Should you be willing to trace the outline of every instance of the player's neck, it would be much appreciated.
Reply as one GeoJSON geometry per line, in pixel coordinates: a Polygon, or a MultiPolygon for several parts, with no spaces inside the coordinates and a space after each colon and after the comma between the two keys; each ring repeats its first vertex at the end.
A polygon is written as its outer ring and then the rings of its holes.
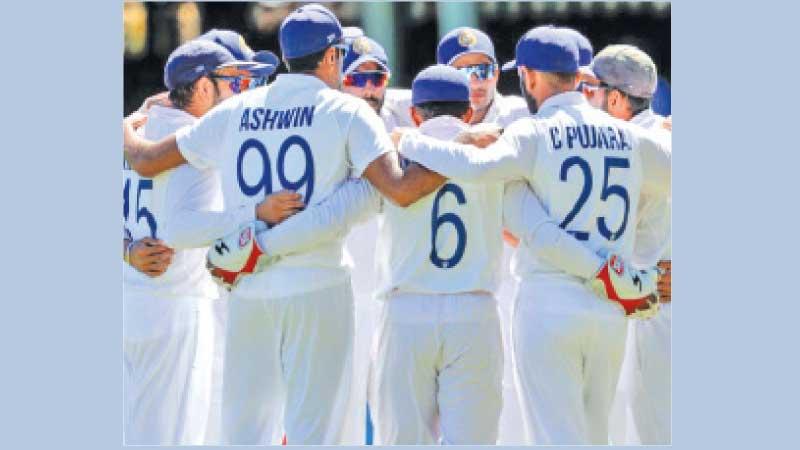
{"type": "Polygon", "coordinates": [[[203,116],[207,110],[201,106],[195,104],[191,104],[189,105],[188,105],[184,108],[182,110],[187,113],[197,118],[199,118],[203,116]]]}

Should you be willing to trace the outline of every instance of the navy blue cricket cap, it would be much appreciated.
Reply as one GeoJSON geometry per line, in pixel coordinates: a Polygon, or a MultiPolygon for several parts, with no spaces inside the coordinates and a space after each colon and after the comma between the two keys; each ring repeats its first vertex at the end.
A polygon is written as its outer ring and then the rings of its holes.
{"type": "Polygon", "coordinates": [[[473,28],[465,27],[462,27],[449,31],[440,41],[437,48],[437,64],[451,64],[455,59],[464,54],[471,53],[479,53],[484,54],[490,58],[494,63],[497,63],[494,47],[492,42],[488,35],[481,31],[473,28]]]}
{"type": "Polygon", "coordinates": [[[466,74],[450,66],[440,64],[427,67],[416,76],[412,83],[412,104],[415,106],[430,102],[469,102],[469,79],[466,74]]]}
{"type": "Polygon", "coordinates": [[[331,11],[319,4],[310,4],[299,7],[286,17],[281,25],[279,32],[279,40],[283,59],[290,59],[302,57],[325,49],[330,46],[342,44],[343,32],[339,21],[331,11]]]}
{"type": "Polygon", "coordinates": [[[562,29],[549,25],[532,28],[518,41],[515,53],[515,59],[503,65],[503,70],[509,70],[521,66],[543,72],[577,73],[579,68],[579,50],[574,36],[562,29]]]}
{"type": "Polygon", "coordinates": [[[575,40],[578,47],[579,55],[579,67],[585,67],[591,64],[593,56],[593,48],[591,43],[588,38],[578,31],[567,27],[562,27],[561,29],[574,37],[575,40]]]}
{"type": "Polygon", "coordinates": [[[384,71],[389,72],[388,58],[384,49],[379,43],[365,36],[359,36],[352,40],[347,47],[347,52],[343,64],[344,73],[348,74],[356,70],[359,65],[366,62],[376,62],[384,71]]]}
{"type": "Polygon", "coordinates": [[[242,35],[232,30],[228,30],[212,29],[198,37],[197,39],[212,41],[226,48],[233,56],[237,61],[256,62],[274,66],[275,69],[280,66],[280,59],[272,52],[268,50],[254,51],[248,46],[242,35]]]}
{"type": "Polygon", "coordinates": [[[171,90],[178,86],[191,83],[203,76],[207,75],[223,64],[235,62],[233,55],[224,47],[213,42],[205,40],[193,40],[185,43],[176,48],[169,56],[164,69],[164,82],[167,88],[171,90]]]}

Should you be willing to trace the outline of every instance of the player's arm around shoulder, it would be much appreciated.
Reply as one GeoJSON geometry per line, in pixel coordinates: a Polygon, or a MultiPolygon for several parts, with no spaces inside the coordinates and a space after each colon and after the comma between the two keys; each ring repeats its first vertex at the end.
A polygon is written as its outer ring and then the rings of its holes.
{"type": "Polygon", "coordinates": [[[176,167],[186,162],[178,150],[175,135],[170,135],[158,142],[151,141],[138,134],[136,130],[146,122],[147,116],[138,112],[136,112],[123,119],[123,126],[124,154],[131,168],[143,177],[151,178],[165,171],[176,167]]]}
{"type": "Polygon", "coordinates": [[[359,99],[359,106],[352,116],[346,136],[350,160],[355,175],[366,179],[386,198],[401,207],[406,207],[432,192],[444,183],[444,177],[416,164],[409,165],[405,168],[401,167],[398,155],[380,117],[369,106],[365,101],[359,99]]]}

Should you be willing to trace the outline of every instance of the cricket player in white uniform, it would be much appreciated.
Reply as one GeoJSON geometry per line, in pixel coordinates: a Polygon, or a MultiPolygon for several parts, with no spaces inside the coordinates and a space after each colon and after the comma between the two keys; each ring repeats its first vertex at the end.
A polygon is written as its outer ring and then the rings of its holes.
{"type": "MultiPolygon", "coordinates": [[[[440,41],[438,53],[441,65],[451,62],[470,77],[471,106],[481,117],[473,122],[495,123],[502,127],[507,125],[517,118],[526,116],[528,112],[523,99],[514,96],[504,97],[495,91],[498,78],[497,64],[491,40],[482,31],[469,28],[462,28],[449,33],[440,41]]],[[[399,126],[416,126],[411,117],[411,90],[386,88],[391,74],[386,53],[381,45],[368,37],[362,35],[351,38],[344,64],[343,91],[367,100],[381,117],[388,132],[399,126]]],[[[355,259],[354,284],[356,299],[371,297],[375,287],[375,247],[377,232],[377,219],[372,219],[354,227],[347,239],[347,247],[355,259]]],[[[502,311],[504,318],[510,318],[510,309],[513,287],[508,270],[511,252],[511,247],[505,247],[500,298],[504,299],[502,311]]],[[[505,404],[504,417],[519,417],[514,391],[512,379],[509,374],[503,384],[511,401],[505,404]]],[[[372,315],[363,313],[364,321],[359,320],[358,325],[366,330],[370,327],[372,315]]],[[[510,432],[503,434],[507,436],[520,428],[512,423],[505,427],[510,432]]],[[[509,438],[504,442],[511,443],[522,441],[509,438]]],[[[504,373],[511,374],[511,368],[507,359],[508,368],[504,373]]],[[[378,306],[370,302],[366,308],[378,306]]],[[[503,333],[509,333],[506,325],[503,333]]],[[[508,342],[508,335],[503,339],[508,342]]]]}
{"type": "MultiPolygon", "coordinates": [[[[279,31],[281,49],[290,74],[280,75],[273,84],[225,101],[192,127],[184,128],[156,143],[139,137],[133,131],[142,118],[134,114],[123,121],[126,155],[134,170],[157,173],[188,161],[197,168],[215,167],[220,171],[225,208],[251,208],[269,193],[282,189],[300,192],[306,205],[323,199],[350,175],[363,176],[389,200],[405,207],[440,186],[445,179],[415,164],[403,170],[380,120],[366,102],[335,90],[341,85],[342,29],[336,17],[320,4],[303,5],[286,17],[279,31]]],[[[243,277],[232,292],[226,348],[223,397],[223,431],[229,444],[275,444],[269,431],[274,423],[283,424],[288,444],[340,444],[346,420],[364,420],[346,412],[351,390],[353,321],[353,297],[340,236],[306,252],[286,257],[261,272],[243,277]]],[[[246,246],[256,230],[249,228],[241,236],[241,244],[246,246]]],[[[230,250],[221,246],[212,250],[222,253],[230,250]]]]}
{"type": "MultiPolygon", "coordinates": [[[[219,298],[219,292],[205,268],[206,246],[217,237],[230,232],[231,214],[217,217],[217,229],[199,240],[195,223],[198,216],[222,210],[222,200],[218,176],[212,171],[199,171],[186,164],[151,178],[138,175],[125,163],[123,173],[123,219],[131,247],[142,240],[159,238],[175,257],[162,273],[141,272],[127,264],[123,265],[125,421],[125,440],[127,444],[168,445],[197,445],[213,441],[213,435],[206,433],[213,420],[213,351],[215,336],[223,331],[214,326],[213,302],[219,298]]],[[[165,67],[164,78],[174,107],[153,106],[148,110],[149,123],[140,132],[149,139],[159,139],[186,125],[192,124],[215,105],[236,92],[229,81],[213,78],[220,70],[237,71],[243,66],[267,68],[263,65],[237,63],[227,49],[212,42],[192,41],[179,47],[171,54],[165,67]]]]}
{"type": "MultiPolygon", "coordinates": [[[[628,342],[611,423],[611,438],[615,443],[669,444],[671,440],[671,305],[667,302],[662,303],[659,314],[650,321],[634,321],[629,324],[628,342]]],[[[664,126],[665,118],[654,113],[650,106],[657,84],[657,69],[651,58],[638,48],[628,45],[612,45],[599,52],[590,69],[600,84],[583,88],[592,92],[591,103],[614,116],[652,131],[667,140],[672,138],[664,126]]],[[[642,267],[648,267],[660,263],[670,263],[670,231],[671,199],[643,197],[639,206],[639,217],[632,263],[642,267]]]]}
{"type": "MultiPolygon", "coordinates": [[[[553,27],[539,27],[528,32],[516,45],[516,62],[530,110],[538,116],[519,120],[507,128],[498,142],[482,150],[405,131],[400,142],[403,155],[446,176],[476,182],[489,182],[518,179],[526,180],[549,212],[562,226],[596,252],[615,252],[627,260],[632,256],[634,240],[631,226],[636,223],[639,194],[667,197],[670,186],[670,147],[636,126],[629,125],[591,107],[575,88],[579,62],[577,46],[571,36],[553,27]]],[[[579,280],[560,271],[534,256],[523,240],[514,272],[521,280],[514,313],[512,336],[516,378],[520,392],[528,443],[547,444],[602,444],[608,441],[608,416],[624,349],[627,316],[650,316],[655,305],[646,299],[637,304],[602,301],[579,280]]]]}
{"type": "MultiPolygon", "coordinates": [[[[449,32],[438,42],[436,55],[438,63],[450,65],[466,73],[470,80],[470,101],[473,111],[472,124],[492,124],[505,128],[518,118],[525,117],[530,114],[523,99],[517,96],[500,94],[497,89],[500,73],[493,43],[490,37],[481,30],[469,27],[459,27],[449,32]]],[[[504,400],[501,418],[498,444],[519,444],[523,443],[521,416],[512,374],[511,357],[504,358],[503,385],[504,400]]],[[[511,245],[504,245],[500,273],[500,281],[496,293],[501,318],[505,355],[511,355],[510,332],[512,301],[516,287],[516,283],[509,270],[514,250],[511,245]]]]}

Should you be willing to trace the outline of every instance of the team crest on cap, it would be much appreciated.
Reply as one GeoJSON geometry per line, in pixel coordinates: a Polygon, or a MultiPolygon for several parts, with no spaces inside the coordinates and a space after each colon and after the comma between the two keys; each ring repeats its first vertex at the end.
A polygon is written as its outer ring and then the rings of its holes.
{"type": "Polygon", "coordinates": [[[462,30],[458,36],[458,42],[461,46],[466,47],[471,47],[477,44],[477,37],[473,31],[469,30],[462,30]]]}
{"type": "Polygon", "coordinates": [[[367,53],[371,50],[371,46],[369,41],[364,37],[357,37],[353,42],[352,48],[354,52],[358,54],[363,54],[367,53]]]}

